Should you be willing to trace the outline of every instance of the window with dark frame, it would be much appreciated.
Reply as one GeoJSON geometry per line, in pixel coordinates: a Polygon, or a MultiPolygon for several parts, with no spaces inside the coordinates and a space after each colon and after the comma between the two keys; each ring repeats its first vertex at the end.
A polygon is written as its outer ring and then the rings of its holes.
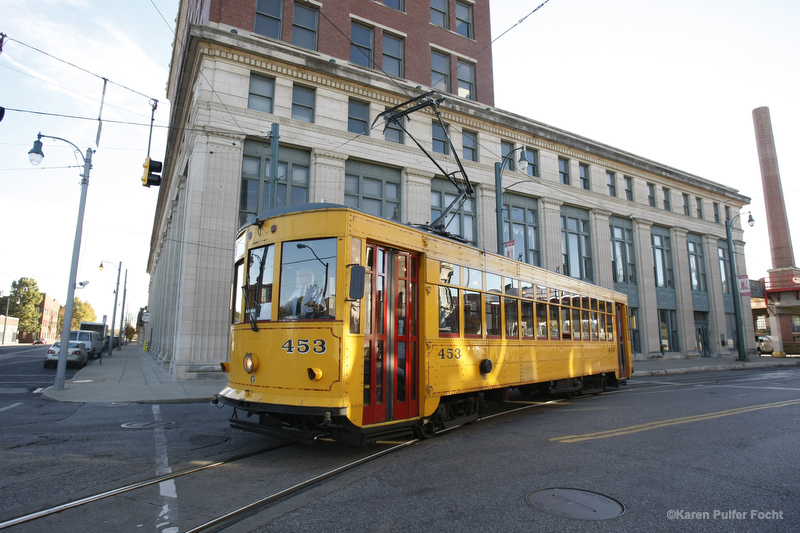
{"type": "Polygon", "coordinates": [[[430,6],[430,22],[435,25],[447,29],[449,28],[448,0],[431,0],[430,6]]]}
{"type": "Polygon", "coordinates": [[[312,123],[314,122],[314,108],[315,90],[311,88],[296,85],[293,87],[292,108],[291,116],[294,119],[312,123]]]}
{"type": "Polygon", "coordinates": [[[369,68],[373,68],[373,29],[358,23],[352,21],[351,25],[350,52],[350,63],[369,68]]]}
{"type": "Polygon", "coordinates": [[[404,39],[387,33],[383,32],[382,70],[388,75],[401,78],[404,77],[404,39]]]}
{"type": "Polygon", "coordinates": [[[274,90],[275,79],[269,78],[251,73],[250,80],[248,102],[248,108],[251,109],[268,113],[273,113],[274,90]]]}
{"type": "Polygon", "coordinates": [[[292,44],[308,49],[313,50],[317,50],[318,15],[318,11],[295,2],[292,30],[292,44]]]}
{"type": "Polygon", "coordinates": [[[361,135],[369,135],[369,104],[365,102],[356,101],[351,99],[348,103],[348,132],[355,133],[361,135]]]}
{"type": "Polygon", "coordinates": [[[282,25],[282,16],[283,0],[257,0],[256,5],[254,32],[275,39],[281,39],[282,25]]]}

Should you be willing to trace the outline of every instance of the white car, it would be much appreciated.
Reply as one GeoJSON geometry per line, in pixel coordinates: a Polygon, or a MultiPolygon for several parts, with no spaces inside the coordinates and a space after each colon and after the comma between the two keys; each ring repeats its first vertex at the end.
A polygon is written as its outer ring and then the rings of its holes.
{"type": "MultiPolygon", "coordinates": [[[[77,365],[81,368],[85,367],[88,363],[89,358],[85,343],[77,341],[70,341],[67,352],[67,366],[71,363],[77,365]]],[[[53,366],[57,366],[60,352],[61,342],[57,341],[47,350],[44,365],[44,369],[53,366]]]]}
{"type": "Polygon", "coordinates": [[[757,343],[757,351],[759,355],[766,354],[773,354],[773,344],[771,336],[759,336],[757,343]]]}

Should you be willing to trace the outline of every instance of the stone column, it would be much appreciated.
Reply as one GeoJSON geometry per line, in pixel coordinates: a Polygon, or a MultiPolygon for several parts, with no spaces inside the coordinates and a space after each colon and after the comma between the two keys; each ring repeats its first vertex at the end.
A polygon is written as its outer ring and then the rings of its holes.
{"type": "Polygon", "coordinates": [[[677,317],[681,350],[687,357],[699,357],[696,340],[694,320],[694,309],[691,284],[691,274],[689,264],[687,238],[688,230],[674,226],[671,231],[673,244],[673,266],[676,295],[676,313],[677,317]]]}
{"type": "Polygon", "coordinates": [[[561,206],[564,202],[543,197],[539,199],[540,213],[539,224],[541,264],[544,269],[552,271],[561,271],[562,264],[561,227],[561,206]]]}

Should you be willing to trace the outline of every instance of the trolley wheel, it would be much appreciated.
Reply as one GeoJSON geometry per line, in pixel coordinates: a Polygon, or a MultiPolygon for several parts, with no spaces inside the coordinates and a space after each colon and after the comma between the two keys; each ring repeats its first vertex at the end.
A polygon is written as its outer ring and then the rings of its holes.
{"type": "Polygon", "coordinates": [[[429,420],[427,423],[422,423],[415,426],[415,433],[418,438],[425,440],[433,437],[437,432],[437,428],[434,422],[429,420]]]}

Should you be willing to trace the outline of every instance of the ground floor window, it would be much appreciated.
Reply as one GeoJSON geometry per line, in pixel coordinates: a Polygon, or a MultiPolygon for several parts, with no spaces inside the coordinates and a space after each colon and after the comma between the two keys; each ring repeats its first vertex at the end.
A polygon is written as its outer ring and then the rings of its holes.
{"type": "Polygon", "coordinates": [[[659,309],[660,336],[661,348],[662,352],[674,352],[680,350],[678,340],[678,329],[676,311],[674,310],[659,309]]]}

